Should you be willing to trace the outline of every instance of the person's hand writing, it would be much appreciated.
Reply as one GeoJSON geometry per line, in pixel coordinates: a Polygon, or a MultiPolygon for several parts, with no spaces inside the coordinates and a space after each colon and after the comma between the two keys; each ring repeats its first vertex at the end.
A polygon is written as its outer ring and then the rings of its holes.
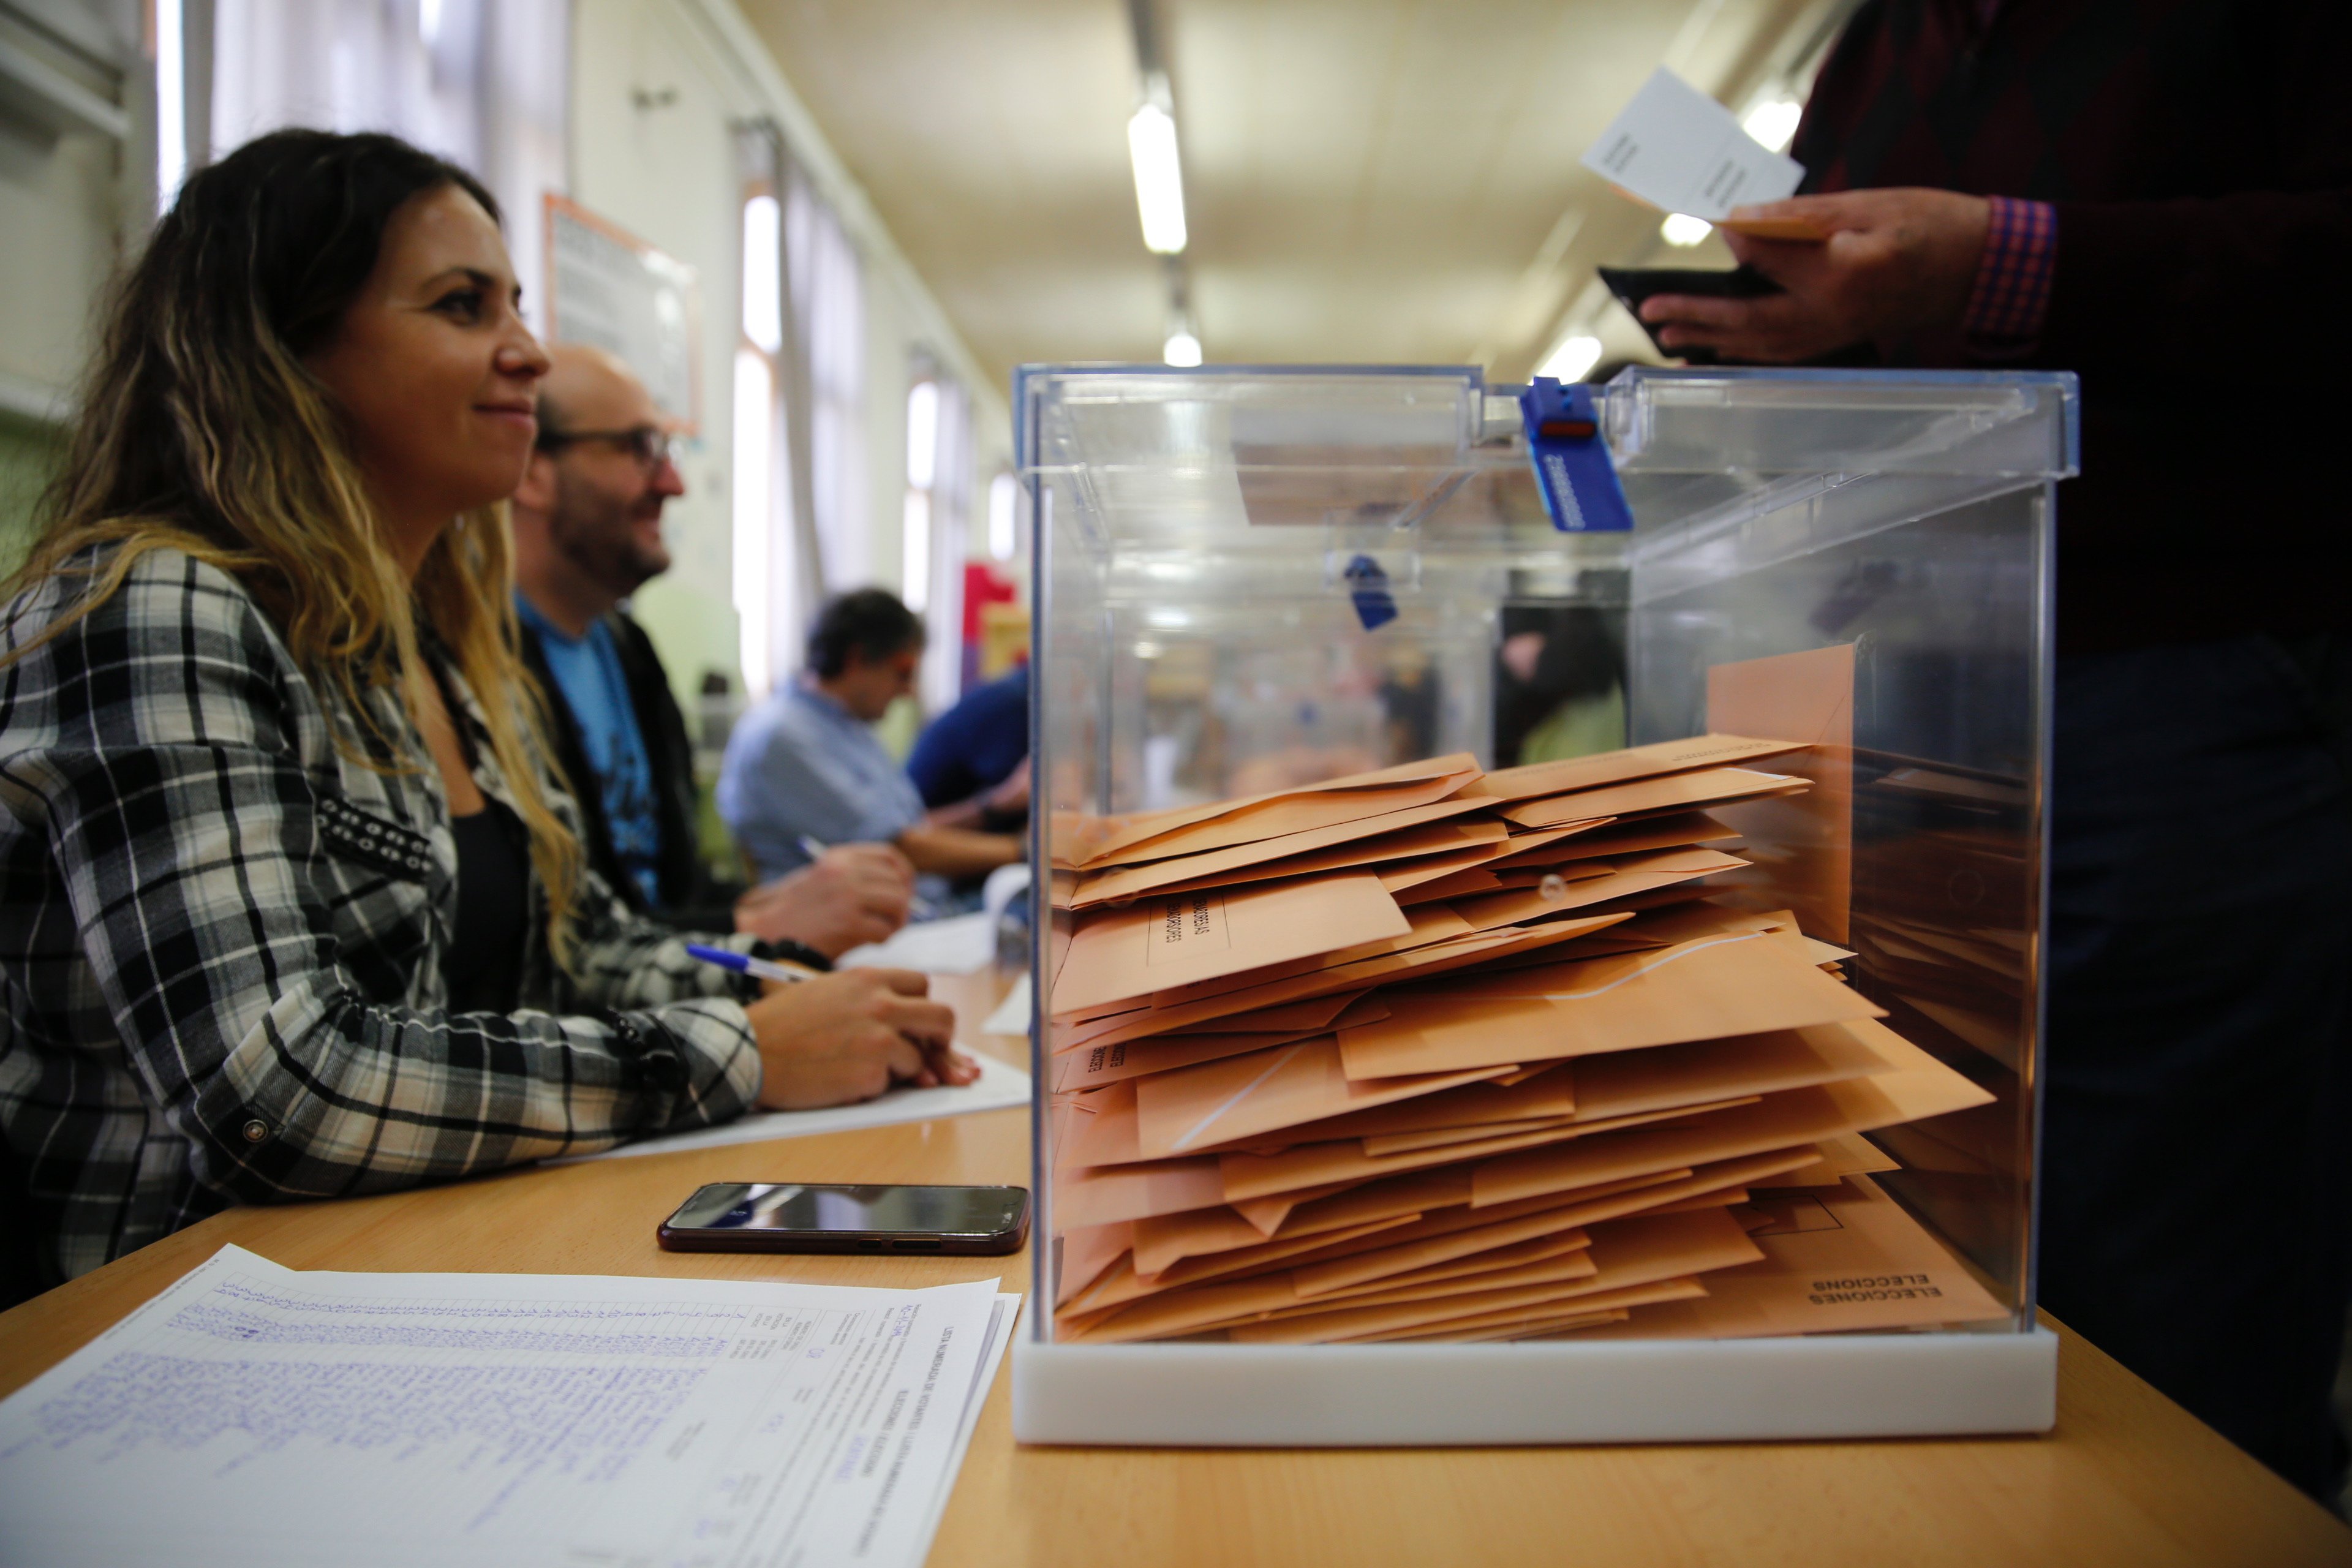
{"type": "Polygon", "coordinates": [[[1733,218],[1801,218],[1829,234],[1819,243],[1754,239],[1724,230],[1724,238],[1739,259],[1780,283],[1785,293],[1747,300],[1656,294],[1643,303],[1642,320],[1661,327],[1660,342],[1670,352],[1707,347],[1727,361],[1784,363],[1812,359],[1861,343],[1888,344],[1917,332],[1955,327],[1966,310],[1990,224],[1990,204],[1980,197],[1924,188],[1889,188],[1808,196],[1735,209],[1733,218]]]}
{"type": "Polygon", "coordinates": [[[835,846],[806,868],[748,891],[734,908],[736,929],[768,941],[796,941],[835,959],[856,945],[885,940],[906,923],[914,882],[914,869],[900,851],[886,843],[835,846]]]}
{"type": "Polygon", "coordinates": [[[953,1015],[948,1007],[928,998],[927,977],[900,970],[856,969],[791,984],[777,984],[747,1009],[764,1066],[759,1104],[779,1110],[808,1109],[872,1099],[898,1080],[924,1087],[971,1082],[978,1067],[952,1047],[953,1015]]]}

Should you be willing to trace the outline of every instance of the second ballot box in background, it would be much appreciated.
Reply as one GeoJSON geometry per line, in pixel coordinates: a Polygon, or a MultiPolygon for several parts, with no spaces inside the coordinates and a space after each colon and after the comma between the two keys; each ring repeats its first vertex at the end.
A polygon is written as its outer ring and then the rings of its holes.
{"type": "Polygon", "coordinates": [[[1035,546],[1034,722],[1040,842],[1035,1290],[1015,1352],[1015,1432],[1028,1441],[1212,1444],[1507,1443],[2033,1430],[2053,1418],[2055,1342],[2032,1316],[2033,1199],[2054,483],[2074,468],[2074,383],[2046,374],[1626,371],[1597,399],[1597,430],[1632,512],[1631,530],[1557,528],[1539,487],[1519,390],[1458,368],[1030,367],[1017,380],[1016,418],[1035,546]]]}

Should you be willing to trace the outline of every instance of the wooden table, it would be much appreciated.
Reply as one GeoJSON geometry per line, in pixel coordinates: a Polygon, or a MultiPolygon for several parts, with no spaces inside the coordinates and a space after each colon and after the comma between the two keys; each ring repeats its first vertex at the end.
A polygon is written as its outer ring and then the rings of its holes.
{"type": "MultiPolygon", "coordinates": [[[[2352,1562],[2352,1531],[2062,1325],[2058,1427],[2048,1437],[1533,1449],[1263,1451],[1021,1448],[1010,1436],[1008,1379],[992,1389],[929,1561],[931,1568],[973,1565],[1380,1564],[1544,1563],[1649,1568],[2046,1564],[2270,1568],[2352,1562]]],[[[21,1386],[230,1241],[292,1268],[573,1273],[775,1279],[895,1288],[998,1276],[1027,1294],[1029,1260],[666,1254],[654,1245],[654,1226],[700,1183],[729,1179],[1026,1184],[1026,1116],[1010,1110],[860,1132],[520,1172],[419,1192],[336,1203],[230,1211],[0,1315],[0,1394],[21,1386]]],[[[994,1001],[1001,982],[941,984],[968,1020],[994,1001]]]]}

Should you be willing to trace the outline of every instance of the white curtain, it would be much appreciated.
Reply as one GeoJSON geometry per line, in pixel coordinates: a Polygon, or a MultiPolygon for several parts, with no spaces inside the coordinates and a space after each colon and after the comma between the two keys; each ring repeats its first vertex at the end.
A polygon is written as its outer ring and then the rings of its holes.
{"type": "Polygon", "coordinates": [[[962,690],[963,566],[967,552],[971,462],[970,398],[962,384],[936,368],[929,373],[937,394],[927,507],[929,517],[928,559],[919,564],[928,586],[922,595],[928,643],[920,678],[920,696],[925,711],[936,715],[953,704],[962,690]]]}
{"type": "Polygon", "coordinates": [[[463,165],[482,180],[504,207],[507,241],[524,289],[525,312],[535,330],[543,330],[545,281],[543,195],[565,188],[571,0],[216,0],[212,43],[213,70],[209,143],[215,157],[264,132],[289,126],[392,132],[463,165]]]}
{"type": "Polygon", "coordinates": [[[784,242],[798,340],[805,364],[807,490],[820,559],[816,578],[830,594],[872,582],[871,517],[864,460],[866,334],[862,259],[836,216],[795,167],[785,203],[784,242]]]}

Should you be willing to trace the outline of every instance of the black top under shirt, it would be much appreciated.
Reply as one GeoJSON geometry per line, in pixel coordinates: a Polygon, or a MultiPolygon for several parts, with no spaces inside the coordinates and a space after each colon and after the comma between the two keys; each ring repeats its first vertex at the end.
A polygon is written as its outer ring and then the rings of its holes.
{"type": "MultiPolygon", "coordinates": [[[[457,911],[451,946],[444,963],[450,1011],[509,1013],[519,1007],[530,900],[527,832],[512,810],[485,793],[482,811],[450,818],[457,864],[457,911]]],[[[462,709],[439,662],[428,659],[428,667],[438,687],[468,769],[477,763],[471,737],[456,721],[462,709]]]]}
{"type": "Polygon", "coordinates": [[[457,912],[452,947],[444,963],[451,1012],[510,1012],[520,1005],[520,977],[530,914],[529,866],[522,826],[510,808],[487,797],[483,811],[451,818],[457,861],[457,912]]]}

